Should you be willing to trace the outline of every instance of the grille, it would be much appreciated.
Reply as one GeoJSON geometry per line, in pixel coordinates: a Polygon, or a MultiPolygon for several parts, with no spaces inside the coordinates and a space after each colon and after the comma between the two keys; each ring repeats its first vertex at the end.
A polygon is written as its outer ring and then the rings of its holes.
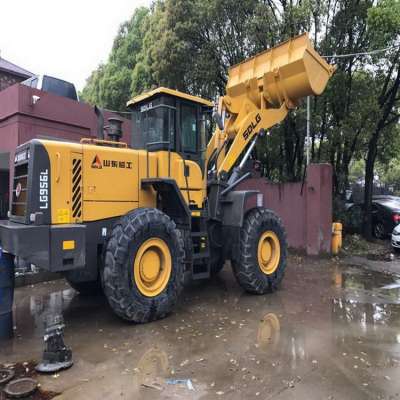
{"type": "Polygon", "coordinates": [[[82,159],[78,158],[74,158],[72,162],[72,217],[80,219],[82,215],[82,159]]]}
{"type": "Polygon", "coordinates": [[[11,208],[11,214],[15,216],[22,217],[26,217],[27,210],[28,188],[28,162],[15,166],[13,188],[11,208]]]}

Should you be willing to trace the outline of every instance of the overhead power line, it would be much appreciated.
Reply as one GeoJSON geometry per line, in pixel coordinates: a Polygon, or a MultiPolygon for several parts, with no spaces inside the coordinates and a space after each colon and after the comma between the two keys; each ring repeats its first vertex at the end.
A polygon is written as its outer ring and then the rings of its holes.
{"type": "Polygon", "coordinates": [[[344,54],[338,54],[326,56],[322,56],[322,58],[342,58],[367,55],[371,55],[379,53],[388,51],[389,50],[395,49],[400,47],[400,45],[395,45],[397,46],[392,46],[381,49],[372,50],[367,52],[363,52],[344,54]]]}

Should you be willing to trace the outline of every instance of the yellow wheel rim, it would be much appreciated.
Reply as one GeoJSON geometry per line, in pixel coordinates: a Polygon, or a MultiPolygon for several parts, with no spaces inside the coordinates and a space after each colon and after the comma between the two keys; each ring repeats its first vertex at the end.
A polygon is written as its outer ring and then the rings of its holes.
{"type": "Polygon", "coordinates": [[[134,271],[134,279],[137,287],[142,294],[148,297],[154,297],[161,293],[167,285],[172,271],[172,260],[170,251],[165,241],[159,238],[152,238],[145,241],[139,248],[136,254],[133,267],[134,271]]]}
{"type": "Polygon", "coordinates": [[[259,266],[263,273],[269,275],[274,273],[278,267],[280,259],[280,243],[278,238],[276,234],[272,231],[265,231],[261,236],[258,245],[258,249],[257,253],[259,266]]]}

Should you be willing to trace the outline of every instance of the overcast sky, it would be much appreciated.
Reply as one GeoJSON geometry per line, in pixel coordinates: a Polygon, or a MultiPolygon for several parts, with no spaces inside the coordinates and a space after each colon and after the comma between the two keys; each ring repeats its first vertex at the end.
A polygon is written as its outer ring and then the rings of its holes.
{"type": "Polygon", "coordinates": [[[119,25],[130,17],[138,6],[150,4],[150,0],[43,0],[2,0],[0,10],[0,56],[36,74],[48,74],[74,83],[79,90],[83,88],[86,79],[99,63],[106,61],[119,25]]]}

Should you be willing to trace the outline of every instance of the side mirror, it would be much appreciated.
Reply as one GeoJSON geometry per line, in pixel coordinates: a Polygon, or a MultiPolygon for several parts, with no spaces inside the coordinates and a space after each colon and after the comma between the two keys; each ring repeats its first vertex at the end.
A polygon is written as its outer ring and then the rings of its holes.
{"type": "Polygon", "coordinates": [[[213,118],[219,129],[222,131],[224,130],[224,124],[221,116],[218,112],[214,112],[216,113],[213,113],[213,118]]]}

